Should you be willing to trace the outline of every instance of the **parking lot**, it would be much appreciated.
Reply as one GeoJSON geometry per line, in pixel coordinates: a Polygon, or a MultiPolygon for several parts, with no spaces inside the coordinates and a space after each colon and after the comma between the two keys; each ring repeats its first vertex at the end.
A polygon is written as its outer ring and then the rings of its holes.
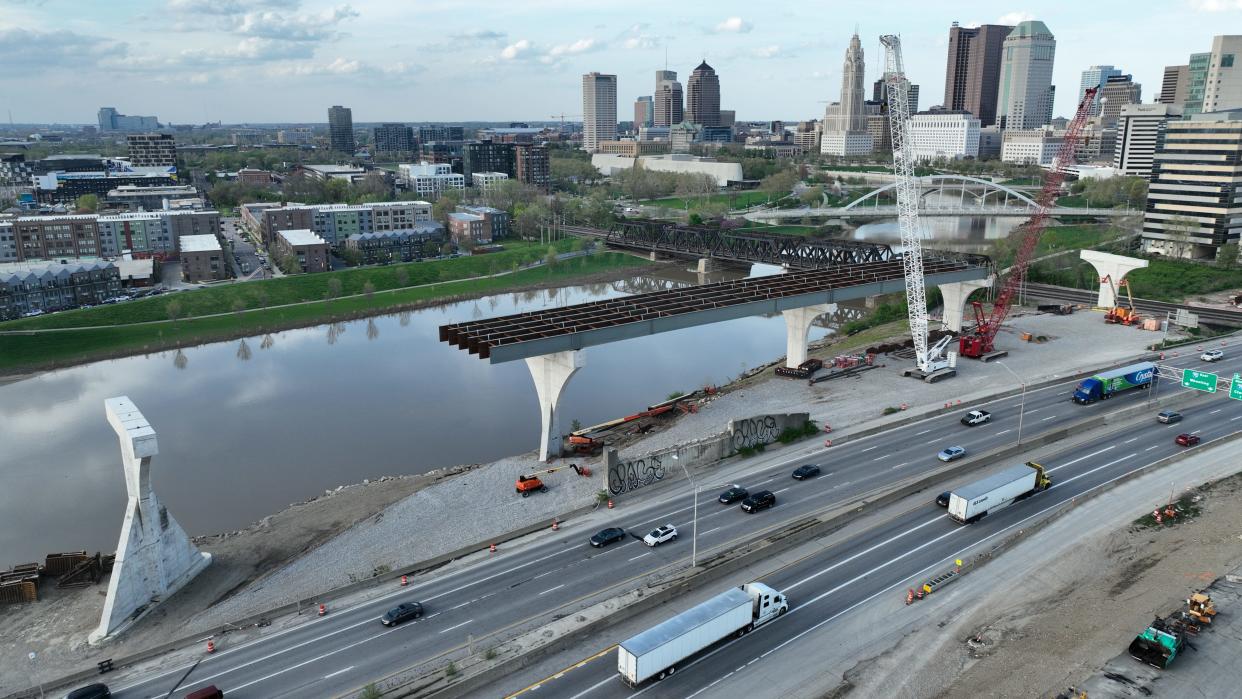
{"type": "Polygon", "coordinates": [[[239,218],[230,217],[221,219],[221,231],[226,242],[232,249],[232,263],[238,280],[247,280],[271,278],[270,261],[256,247],[247,236],[242,228],[239,218]]]}

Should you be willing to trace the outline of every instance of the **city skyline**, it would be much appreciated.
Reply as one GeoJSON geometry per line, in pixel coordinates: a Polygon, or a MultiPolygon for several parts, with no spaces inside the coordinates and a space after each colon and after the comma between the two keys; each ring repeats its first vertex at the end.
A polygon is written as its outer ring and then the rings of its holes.
{"type": "MultiPolygon", "coordinates": [[[[558,3],[543,1],[512,6],[485,0],[407,4],[374,0],[347,4],[310,0],[198,3],[191,0],[140,0],[83,6],[64,0],[0,0],[0,60],[15,68],[0,83],[14,122],[91,124],[100,105],[116,106],[124,114],[157,114],[165,123],[323,123],[327,105],[350,104],[356,122],[549,120],[551,114],[578,112],[580,75],[592,71],[618,75],[618,101],[626,105],[651,92],[651,73],[666,66],[685,77],[704,57],[724,77],[722,91],[740,120],[814,118],[823,111],[818,101],[834,97],[841,79],[838,58],[845,50],[853,23],[859,24],[863,49],[880,56],[879,33],[902,32],[912,81],[925,85],[943,84],[949,26],[1041,20],[1051,27],[1059,42],[1053,83],[1061,86],[1053,114],[1067,116],[1083,69],[1099,64],[1122,65],[1142,84],[1159,85],[1165,66],[1185,63],[1190,53],[1210,50],[1212,37],[1242,15],[1236,4],[1187,0],[1135,14],[1120,2],[1040,9],[967,2],[945,10],[905,1],[833,16],[841,25],[829,31],[805,18],[831,8],[759,13],[749,4],[728,0],[711,5],[711,12],[670,13],[655,2],[600,2],[588,13],[566,14],[558,3]],[[1095,25],[1107,15],[1111,34],[1127,38],[1111,46],[1102,42],[1095,25]],[[416,39],[409,39],[411,26],[421,27],[416,39]]],[[[875,61],[865,76],[868,83],[880,75],[875,61]]],[[[941,102],[933,91],[924,106],[941,102]]]]}

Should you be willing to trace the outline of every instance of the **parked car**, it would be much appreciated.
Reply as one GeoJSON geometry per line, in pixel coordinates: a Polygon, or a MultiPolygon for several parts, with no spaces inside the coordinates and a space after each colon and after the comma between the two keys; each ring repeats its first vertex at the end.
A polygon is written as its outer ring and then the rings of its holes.
{"type": "Polygon", "coordinates": [[[936,504],[942,507],[948,508],[951,493],[948,490],[939,494],[936,499],[936,504]]]}
{"type": "Polygon", "coordinates": [[[983,410],[972,410],[962,417],[960,421],[962,425],[971,426],[978,425],[990,421],[991,413],[983,410]]]}
{"type": "Polygon", "coordinates": [[[643,538],[643,542],[649,547],[653,547],[666,542],[677,539],[678,533],[674,525],[667,524],[655,529],[643,538]]]}
{"type": "Polygon", "coordinates": [[[1223,350],[1217,349],[1212,349],[1203,353],[1200,357],[1201,361],[1212,362],[1217,361],[1223,358],[1223,350]]]}
{"type": "Polygon", "coordinates": [[[598,532],[590,538],[590,544],[594,547],[602,547],[612,543],[618,542],[623,540],[625,536],[625,532],[623,528],[614,527],[612,528],[606,528],[598,532]]]}
{"type": "Polygon", "coordinates": [[[1183,415],[1179,412],[1170,410],[1160,412],[1157,416],[1157,421],[1166,424],[1171,424],[1179,422],[1183,419],[1183,415]]]}
{"type": "Polygon", "coordinates": [[[964,457],[966,453],[965,447],[959,446],[952,446],[944,449],[938,453],[937,458],[943,462],[949,462],[964,457]]]}
{"type": "Polygon", "coordinates": [[[751,513],[774,506],[776,502],[775,494],[768,490],[762,490],[750,495],[742,501],[741,508],[744,512],[751,513]]]}
{"type": "Polygon", "coordinates": [[[821,469],[818,465],[810,464],[799,466],[792,474],[792,478],[796,480],[803,480],[815,477],[821,475],[821,469]]]}
{"type": "Polygon", "coordinates": [[[385,626],[395,626],[406,621],[421,617],[423,613],[423,608],[421,604],[417,602],[410,602],[401,604],[385,613],[381,618],[381,623],[385,626]]]}
{"type": "Polygon", "coordinates": [[[718,499],[721,504],[730,504],[746,498],[749,494],[747,490],[739,485],[733,485],[721,494],[718,499]]]}
{"type": "Polygon", "coordinates": [[[225,694],[213,684],[185,695],[185,699],[223,699],[225,694]]]}
{"type": "Polygon", "coordinates": [[[100,683],[96,683],[74,690],[67,695],[65,699],[109,699],[111,695],[109,688],[104,684],[100,683]]]}
{"type": "Polygon", "coordinates": [[[1182,433],[1176,437],[1175,441],[1176,445],[1189,447],[1194,446],[1200,443],[1201,439],[1199,435],[1187,433],[1182,433]]]}

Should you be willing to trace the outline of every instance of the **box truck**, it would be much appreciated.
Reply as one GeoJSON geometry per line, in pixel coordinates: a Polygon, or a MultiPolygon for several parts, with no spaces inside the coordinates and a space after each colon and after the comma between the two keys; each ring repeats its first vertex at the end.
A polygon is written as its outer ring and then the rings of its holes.
{"type": "Polygon", "coordinates": [[[1018,500],[1048,488],[1052,484],[1040,463],[1028,462],[1023,465],[1013,466],[983,479],[951,491],[949,497],[948,514],[956,521],[963,524],[975,521],[1018,500]]]}
{"type": "Polygon", "coordinates": [[[621,643],[618,647],[618,670],[623,681],[633,688],[653,678],[661,680],[675,672],[679,664],[729,636],[741,636],[755,628],[784,614],[788,609],[787,599],[783,594],[767,585],[756,582],[733,588],[653,627],[621,643]]]}
{"type": "Polygon", "coordinates": [[[1077,388],[1071,397],[1073,401],[1080,404],[1089,404],[1101,399],[1107,399],[1120,392],[1135,388],[1149,388],[1157,372],[1156,365],[1151,362],[1141,362],[1109,371],[1098,373],[1084,380],[1077,388]]]}

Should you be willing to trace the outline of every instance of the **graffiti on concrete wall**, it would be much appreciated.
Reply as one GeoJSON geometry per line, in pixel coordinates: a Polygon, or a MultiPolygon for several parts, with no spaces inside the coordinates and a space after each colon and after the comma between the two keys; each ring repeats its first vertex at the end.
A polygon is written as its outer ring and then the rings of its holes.
{"type": "Polygon", "coordinates": [[[608,473],[608,483],[610,492],[615,495],[636,490],[661,480],[666,476],[666,470],[662,461],[662,457],[658,455],[649,455],[644,457],[628,461],[614,463],[610,465],[608,473]]]}
{"type": "Polygon", "coordinates": [[[734,450],[746,448],[752,448],[762,444],[768,444],[776,441],[780,434],[776,417],[768,415],[732,421],[731,443],[734,450]]]}

